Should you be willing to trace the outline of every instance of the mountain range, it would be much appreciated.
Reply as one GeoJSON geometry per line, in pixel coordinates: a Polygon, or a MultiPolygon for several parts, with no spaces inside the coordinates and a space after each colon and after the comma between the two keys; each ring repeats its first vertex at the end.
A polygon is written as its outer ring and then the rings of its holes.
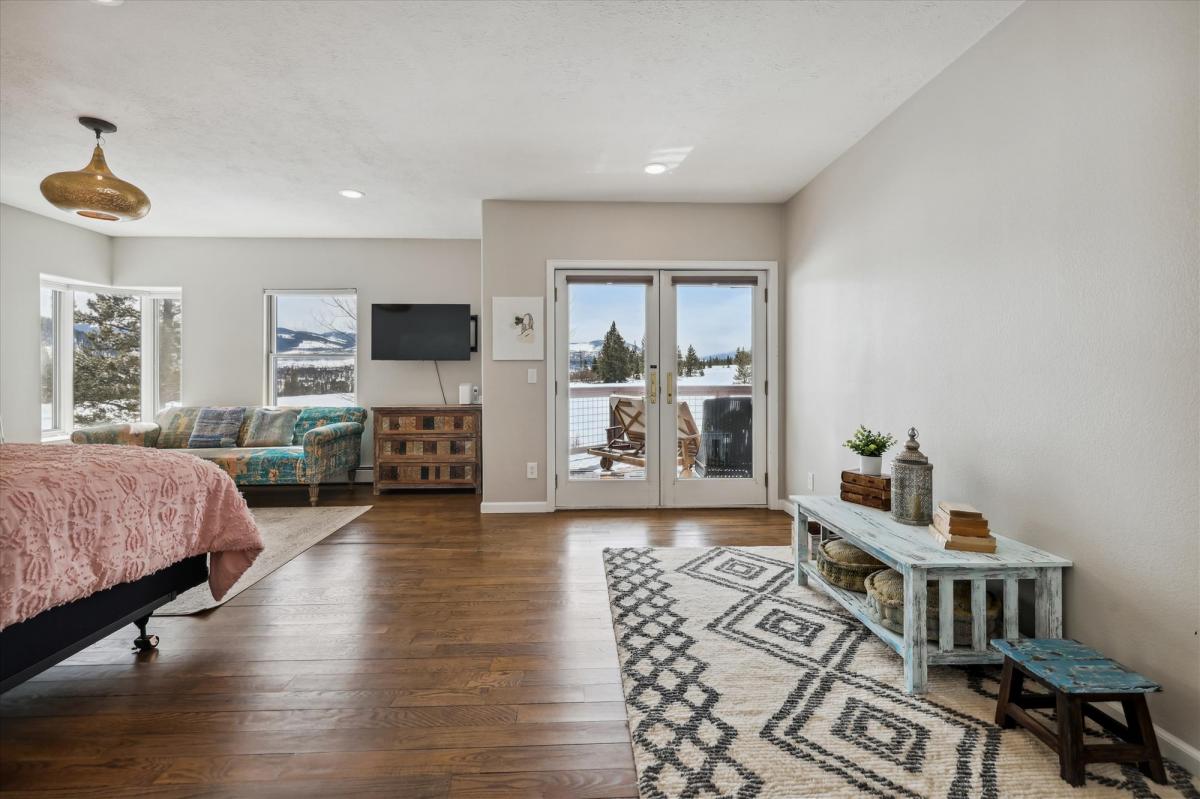
{"type": "Polygon", "coordinates": [[[346,353],[355,351],[357,340],[356,334],[342,331],[329,331],[322,333],[276,327],[276,352],[281,354],[286,353],[346,353]]]}

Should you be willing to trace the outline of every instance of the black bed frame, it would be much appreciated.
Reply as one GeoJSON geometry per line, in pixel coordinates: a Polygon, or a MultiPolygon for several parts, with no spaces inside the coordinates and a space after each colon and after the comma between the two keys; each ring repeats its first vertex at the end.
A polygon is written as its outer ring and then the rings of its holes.
{"type": "Polygon", "coordinates": [[[31,618],[0,631],[0,694],[72,655],[130,623],[138,627],[140,634],[133,642],[135,651],[149,651],[157,646],[159,637],[147,634],[146,629],[151,613],[159,607],[175,599],[178,594],[204,582],[208,577],[207,555],[196,555],[135,581],[120,584],[78,600],[46,610],[31,618]]]}

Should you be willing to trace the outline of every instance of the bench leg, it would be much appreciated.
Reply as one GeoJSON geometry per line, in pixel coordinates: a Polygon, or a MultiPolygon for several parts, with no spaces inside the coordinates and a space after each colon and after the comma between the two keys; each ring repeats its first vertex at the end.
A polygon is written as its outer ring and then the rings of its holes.
{"type": "Polygon", "coordinates": [[[1145,747],[1148,759],[1137,763],[1141,772],[1160,784],[1167,784],[1166,775],[1145,696],[1141,693],[1121,701],[1130,738],[1130,743],[1140,744],[1145,747]]]}
{"type": "Polygon", "coordinates": [[[1035,635],[1039,638],[1061,638],[1063,631],[1062,602],[1062,568],[1043,568],[1038,571],[1035,581],[1035,635]]]}
{"type": "Polygon", "coordinates": [[[1081,786],[1085,784],[1083,753],[1083,727],[1081,703],[1079,699],[1063,692],[1055,691],[1060,767],[1060,777],[1073,786],[1081,786]]]}
{"type": "Polygon", "coordinates": [[[904,577],[904,623],[903,654],[906,692],[910,694],[924,694],[927,689],[927,638],[926,615],[927,602],[926,569],[918,567],[910,567],[904,577]]]}
{"type": "Polygon", "coordinates": [[[308,493],[310,504],[311,506],[316,507],[318,501],[319,485],[318,483],[310,483],[308,486],[308,493]]]}
{"type": "Polygon", "coordinates": [[[1017,725],[1008,714],[1008,708],[1010,704],[1020,707],[1020,699],[1023,686],[1024,674],[1014,666],[1012,660],[1006,657],[1002,669],[995,719],[995,724],[1005,729],[1011,729],[1017,725]]]}
{"type": "Polygon", "coordinates": [[[793,522],[793,554],[795,563],[794,568],[794,578],[797,585],[804,586],[808,584],[807,576],[801,567],[801,563],[806,563],[809,559],[809,543],[808,520],[806,516],[797,509],[793,522]]]}

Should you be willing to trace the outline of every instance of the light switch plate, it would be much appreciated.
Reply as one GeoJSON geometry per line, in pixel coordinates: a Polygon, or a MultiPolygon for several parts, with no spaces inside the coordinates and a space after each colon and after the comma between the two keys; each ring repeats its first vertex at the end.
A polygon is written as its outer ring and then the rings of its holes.
{"type": "Polygon", "coordinates": [[[530,479],[536,479],[538,476],[538,466],[537,462],[528,462],[527,465],[526,476],[530,479]]]}
{"type": "Polygon", "coordinates": [[[537,377],[538,377],[536,368],[530,368],[527,372],[527,381],[529,384],[533,384],[537,383],[537,377]]]}
{"type": "Polygon", "coordinates": [[[808,473],[808,490],[815,490],[815,473],[808,473]]]}

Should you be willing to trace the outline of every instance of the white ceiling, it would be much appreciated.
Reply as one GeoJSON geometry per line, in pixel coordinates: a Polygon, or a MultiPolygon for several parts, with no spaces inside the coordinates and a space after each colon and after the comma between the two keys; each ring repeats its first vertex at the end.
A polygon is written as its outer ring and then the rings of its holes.
{"type": "Polygon", "coordinates": [[[785,200],[1011,12],[1020,1],[952,2],[459,2],[131,0],[112,8],[81,0],[4,0],[0,5],[0,201],[114,235],[168,235],[386,237],[478,237],[481,199],[737,202],[785,200]],[[85,165],[92,135],[74,122],[77,115],[98,115],[119,124],[105,147],[112,170],[146,190],[154,205],[148,217],[138,222],[98,223],[61,213],[42,200],[37,185],[46,174],[85,165]],[[661,177],[644,175],[643,164],[657,159],[676,165],[661,177]],[[349,187],[365,190],[366,200],[345,200],[336,191],[349,187]]]}

